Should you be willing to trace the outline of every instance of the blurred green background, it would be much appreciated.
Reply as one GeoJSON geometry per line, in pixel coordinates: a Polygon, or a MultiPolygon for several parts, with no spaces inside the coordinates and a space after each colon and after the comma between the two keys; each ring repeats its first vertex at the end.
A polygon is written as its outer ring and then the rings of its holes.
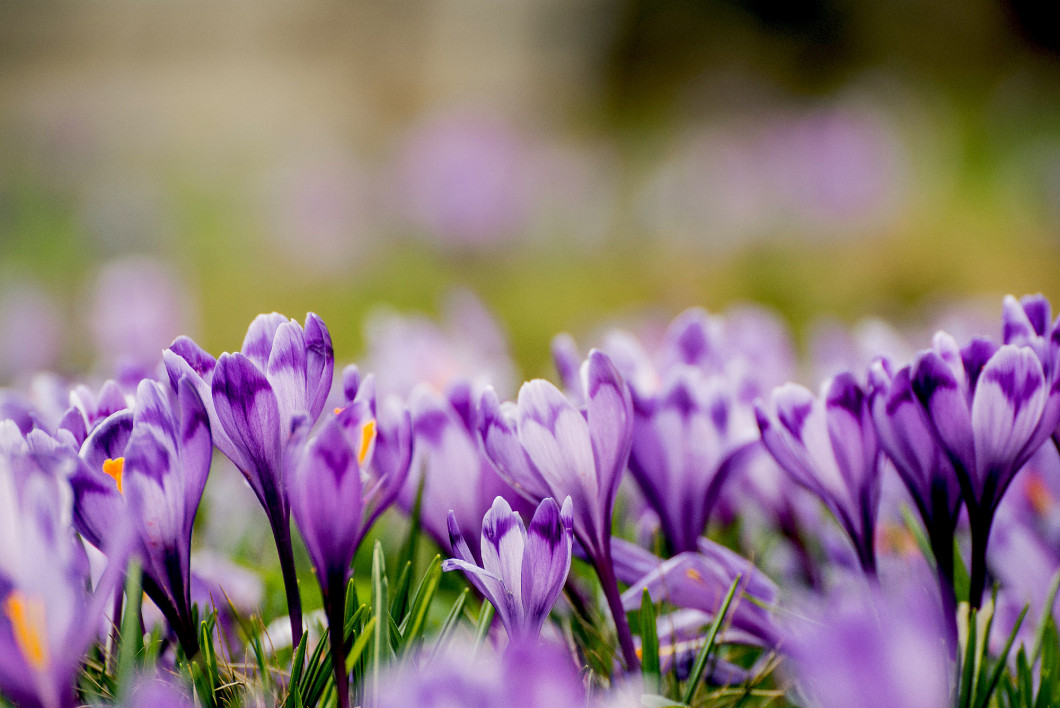
{"type": "Polygon", "coordinates": [[[754,300],[777,308],[799,333],[819,316],[908,318],[940,302],[976,297],[997,312],[1002,294],[1040,291],[1060,298],[1060,31],[1037,4],[1021,1],[712,0],[523,0],[394,0],[330,2],[3,3],[0,20],[0,381],[44,367],[76,372],[97,365],[122,344],[122,322],[148,318],[147,340],[191,333],[211,352],[236,349],[253,315],[275,309],[297,318],[316,310],[330,326],[340,360],[353,360],[361,350],[364,318],[378,304],[432,313],[454,285],[479,293],[511,332],[516,357],[532,373],[546,370],[549,338],[558,330],[584,331],[605,317],[754,300]]]}

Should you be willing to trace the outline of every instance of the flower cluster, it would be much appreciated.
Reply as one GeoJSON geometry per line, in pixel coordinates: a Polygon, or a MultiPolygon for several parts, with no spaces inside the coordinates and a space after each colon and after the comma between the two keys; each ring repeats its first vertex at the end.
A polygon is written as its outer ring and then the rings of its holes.
{"type": "Polygon", "coordinates": [[[368,343],[372,372],[348,365],[336,379],[332,339],[322,319],[310,313],[302,324],[274,313],[253,320],[239,352],[212,355],[185,336],[163,351],[159,370],[133,381],[74,382],[0,391],[0,696],[18,705],[65,708],[85,703],[215,705],[217,700],[283,705],[635,705],[669,700],[708,706],[736,684],[747,699],[788,697],[804,705],[941,705],[947,701],[985,705],[999,685],[1017,699],[1055,675],[1055,652],[1035,653],[1045,637],[1055,639],[1049,581],[1060,567],[1060,326],[1043,296],[1004,300],[999,339],[981,336],[962,342],[941,331],[916,355],[852,364],[813,390],[791,380],[797,367],[784,327],[767,312],[748,307],[717,316],[691,309],[666,326],[609,334],[584,357],[566,334],[552,344],[561,387],[544,379],[528,380],[509,401],[509,380],[483,381],[478,363],[489,358],[499,371],[515,371],[496,328],[478,306],[470,308],[489,341],[483,357],[463,356],[473,345],[417,320],[416,336],[368,343]],[[228,476],[232,466],[261,506],[278,558],[275,601],[289,635],[240,599],[243,574],[202,554],[223,545],[204,514],[240,514],[226,494],[211,494],[207,482],[228,476]],[[1009,635],[1025,643],[1020,664],[1003,675],[1009,635]],[[1044,619],[1033,633],[1020,625],[1026,604],[1044,619]],[[956,680],[988,666],[998,666],[992,681],[956,680]],[[427,565],[417,548],[432,540],[441,553],[427,565]],[[387,548],[402,555],[396,576],[386,574],[387,548]],[[320,612],[307,588],[299,566],[319,585],[320,612]],[[425,340],[446,367],[422,364],[425,340]],[[994,633],[977,642],[974,632],[987,615],[994,633]],[[1038,568],[1032,582],[1012,558],[1038,568]],[[395,356],[403,340],[416,356],[395,356]]]}

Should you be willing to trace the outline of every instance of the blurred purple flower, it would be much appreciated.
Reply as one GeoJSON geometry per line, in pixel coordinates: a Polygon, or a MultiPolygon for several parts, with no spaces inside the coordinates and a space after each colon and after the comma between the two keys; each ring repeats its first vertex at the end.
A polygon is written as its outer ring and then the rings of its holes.
{"type": "Polygon", "coordinates": [[[709,624],[720,607],[728,590],[739,574],[740,580],[726,619],[726,624],[739,635],[742,642],[764,647],[773,647],[781,634],[770,609],[777,604],[778,587],[749,560],[706,538],[700,538],[695,551],[680,553],[667,560],[659,559],[644,551],[640,563],[642,573],[621,596],[626,610],[635,610],[641,606],[643,591],[647,589],[654,603],[665,602],[677,607],[698,610],[708,617],[699,627],[709,624]]]}
{"type": "Polygon", "coordinates": [[[485,247],[509,240],[526,228],[532,193],[529,151],[522,138],[511,126],[491,116],[467,114],[453,114],[435,117],[417,128],[407,137],[399,167],[398,190],[402,196],[400,208],[427,235],[453,247],[485,247]]]}
{"type": "Polygon", "coordinates": [[[582,706],[586,704],[586,693],[572,657],[560,646],[544,643],[520,643],[512,646],[500,657],[484,647],[476,653],[471,647],[459,644],[448,649],[444,655],[428,662],[406,662],[380,682],[380,690],[373,703],[379,708],[450,708],[454,706],[465,708],[551,708],[582,706]]]}
{"type": "Polygon", "coordinates": [[[420,520],[421,526],[443,547],[449,542],[447,515],[453,513],[475,560],[480,559],[479,542],[482,519],[498,496],[502,497],[518,512],[529,520],[535,507],[512,488],[500,477],[482,448],[475,425],[477,409],[468,383],[457,383],[450,387],[447,395],[442,395],[426,384],[413,390],[409,405],[412,418],[414,442],[414,458],[409,475],[398,502],[408,511],[413,507],[421,482],[423,486],[420,520]]]}
{"type": "Polygon", "coordinates": [[[481,565],[472,554],[451,511],[448,518],[451,546],[456,558],[446,560],[443,564],[444,571],[461,570],[496,609],[512,644],[535,642],[565,583],[571,565],[573,536],[573,509],[570,497],[566,498],[561,509],[554,499],[546,498],[539,504],[527,531],[519,516],[502,497],[497,497],[483,518],[480,548],[482,558],[481,565]]]}
{"type": "Polygon", "coordinates": [[[74,690],[85,650],[96,635],[100,617],[121,582],[130,542],[127,525],[117,518],[110,543],[105,548],[110,560],[93,593],[88,593],[88,562],[82,545],[76,540],[71,523],[71,490],[65,477],[34,467],[28,468],[2,451],[0,455],[0,692],[17,705],[32,708],[72,708],[78,704],[74,690]]]}
{"type": "Polygon", "coordinates": [[[516,373],[504,331],[486,306],[470,291],[458,290],[445,297],[441,325],[425,317],[402,315],[380,311],[373,314],[366,325],[366,346],[365,369],[374,372],[381,395],[397,394],[405,398],[417,386],[425,383],[442,392],[458,381],[468,381],[476,398],[485,386],[492,386],[504,397],[513,392],[516,382],[516,373]]]}
{"type": "Polygon", "coordinates": [[[20,376],[55,367],[58,363],[63,342],[63,321],[54,297],[45,289],[33,281],[8,277],[0,293],[0,381],[10,380],[20,376]]]}
{"type": "Polygon", "coordinates": [[[788,670],[815,705],[825,708],[846,708],[857,705],[866,708],[937,708],[950,704],[950,667],[944,647],[942,615],[930,595],[910,583],[864,586],[856,582],[836,591],[822,603],[818,597],[807,609],[808,619],[792,624],[781,646],[790,659],[788,670]]]}
{"type": "Polygon", "coordinates": [[[110,262],[99,272],[89,298],[90,310],[87,317],[91,337],[100,362],[124,383],[133,386],[142,378],[155,375],[161,361],[162,352],[177,335],[189,331],[195,323],[194,299],[184,289],[178,276],[162,262],[146,258],[128,258],[110,262]]]}
{"type": "Polygon", "coordinates": [[[704,532],[721,489],[731,474],[741,469],[749,458],[760,450],[754,418],[749,408],[740,405],[727,380],[719,376],[707,377],[698,369],[685,365],[675,365],[669,369],[661,389],[654,395],[643,396],[633,389],[634,416],[633,439],[629,468],[651,506],[658,515],[665,537],[675,553],[694,550],[700,535],[704,532]]]}

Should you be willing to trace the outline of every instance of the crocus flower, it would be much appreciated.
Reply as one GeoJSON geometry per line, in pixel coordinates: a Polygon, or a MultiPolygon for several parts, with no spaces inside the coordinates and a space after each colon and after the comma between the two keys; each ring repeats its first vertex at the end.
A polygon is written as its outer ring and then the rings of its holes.
{"type": "Polygon", "coordinates": [[[76,540],[71,524],[71,489],[64,476],[14,463],[6,453],[0,455],[0,693],[17,705],[32,708],[72,708],[78,704],[74,690],[85,650],[95,636],[104,609],[119,586],[127,557],[129,534],[121,519],[116,519],[112,543],[106,547],[109,562],[93,593],[88,593],[88,563],[82,545],[76,540]]]}
{"type": "Polygon", "coordinates": [[[655,603],[664,601],[676,607],[697,610],[707,617],[700,627],[711,622],[735,579],[740,576],[736,594],[726,617],[726,624],[742,637],[742,643],[766,647],[774,647],[781,633],[769,608],[777,604],[779,591],[776,585],[749,560],[706,538],[700,538],[695,552],[682,552],[666,561],[647,554],[641,562],[645,571],[622,595],[624,607],[628,610],[640,609],[645,588],[655,603]]]}
{"type": "Polygon", "coordinates": [[[301,605],[293,557],[283,461],[296,420],[311,426],[321,415],[332,383],[334,357],[330,336],[322,320],[314,314],[307,314],[305,328],[277,313],[258,316],[249,327],[240,352],[222,354],[217,361],[187,337],[177,338],[163,356],[174,389],[182,376],[190,376],[205,404],[210,420],[214,444],[240,469],[266,512],[277,547],[287,598],[293,638],[296,645],[302,634],[301,605]]]}
{"type": "Polygon", "coordinates": [[[444,655],[421,662],[403,662],[382,681],[374,703],[378,708],[453,708],[555,708],[586,705],[586,692],[574,661],[564,647],[544,642],[514,644],[501,655],[492,652],[487,645],[476,650],[467,644],[455,644],[447,649],[444,655]]]}
{"type": "Polygon", "coordinates": [[[975,339],[962,350],[948,334],[940,333],[935,337],[934,348],[920,353],[911,366],[911,387],[931,424],[931,429],[954,467],[968,512],[972,538],[970,604],[979,608],[986,581],[986,547],[996,508],[1016,473],[1056,428],[1060,415],[1060,394],[1055,383],[1047,379],[1040,360],[1032,348],[1013,345],[999,346],[987,339],[975,339]]]}
{"type": "Polygon", "coordinates": [[[482,520],[497,496],[503,496],[515,511],[530,519],[535,507],[507,484],[497,473],[481,446],[475,426],[476,406],[469,383],[459,383],[450,387],[445,396],[428,385],[417,386],[409,400],[414,435],[414,458],[411,471],[399,498],[399,504],[407,510],[412,508],[422,483],[422,494],[420,518],[421,526],[443,547],[449,540],[447,516],[450,511],[454,515],[474,558],[480,560],[479,542],[482,520]]]}
{"type": "MultiPolygon", "coordinates": [[[[345,662],[344,625],[345,593],[350,564],[364,535],[378,516],[394,501],[407,475],[411,454],[410,426],[407,411],[386,407],[378,417],[368,401],[359,399],[325,421],[315,436],[290,452],[288,490],[292,512],[304,539],[320,585],[331,634],[333,665],[340,706],[348,706],[349,696],[345,662]]],[[[304,438],[305,426],[295,433],[295,439],[304,438]]]]}
{"type": "Polygon", "coordinates": [[[739,405],[734,393],[722,377],[706,377],[697,369],[683,365],[672,368],[661,390],[653,395],[642,395],[633,389],[634,416],[633,443],[628,467],[658,516],[665,536],[674,552],[695,550],[698,539],[705,529],[718,494],[729,476],[740,469],[759,448],[757,428],[750,410],[739,405]]]}
{"type": "Polygon", "coordinates": [[[900,583],[896,586],[842,587],[822,603],[818,597],[803,616],[810,617],[791,626],[782,646],[790,659],[789,670],[805,693],[813,698],[812,704],[824,708],[847,708],[854,705],[869,708],[934,708],[950,705],[949,662],[941,649],[943,629],[939,608],[930,596],[914,586],[900,583]]]}
{"type": "Polygon", "coordinates": [[[910,495],[923,521],[935,560],[941,595],[952,648],[956,649],[956,599],[954,595],[954,535],[962,502],[959,481],[950,461],[931,431],[931,424],[913,392],[910,366],[904,367],[892,376],[888,361],[876,360],[870,368],[869,404],[881,447],[893,464],[910,495]]]}
{"type": "Polygon", "coordinates": [[[190,595],[190,549],[193,524],[213,458],[209,421],[204,405],[191,381],[186,377],[179,381],[175,400],[170,399],[167,386],[144,379],[137,388],[136,407],[114,413],[97,426],[81,447],[82,464],[70,479],[75,493],[75,523],[84,537],[101,550],[106,547],[115,526],[115,520],[127,516],[133,518],[139,539],[138,549],[143,559],[144,587],[172,627],[188,657],[198,652],[198,629],[193,622],[190,595]]]}
{"type": "Polygon", "coordinates": [[[820,398],[798,384],[788,384],[774,390],[769,406],[757,404],[756,413],[764,444],[780,466],[798,483],[816,493],[835,516],[853,544],[863,571],[875,575],[874,527],[879,500],[880,480],[878,470],[879,450],[864,391],[851,374],[845,373],[825,382],[820,398]]]}
{"type": "Polygon", "coordinates": [[[565,499],[562,508],[551,498],[544,499],[537,508],[528,531],[519,516],[502,497],[497,497],[482,521],[481,551],[483,563],[478,564],[462,534],[454,514],[450,512],[448,522],[452,548],[457,557],[443,562],[443,571],[462,570],[479,591],[493,604],[513,644],[536,641],[542,626],[561,592],[570,568],[573,540],[573,508],[570,496],[565,499]]]}
{"type": "Polygon", "coordinates": [[[587,405],[582,413],[555,386],[544,380],[532,380],[521,387],[517,403],[500,404],[490,388],[483,393],[480,408],[480,430],[487,453],[505,480],[528,498],[537,502],[547,497],[560,498],[571,497],[574,510],[573,532],[587,553],[599,577],[613,616],[627,666],[633,670],[638,663],[611,563],[611,526],[615,495],[628,458],[632,440],[632,404],[627,386],[606,354],[594,349],[582,367],[582,387],[587,405]]]}

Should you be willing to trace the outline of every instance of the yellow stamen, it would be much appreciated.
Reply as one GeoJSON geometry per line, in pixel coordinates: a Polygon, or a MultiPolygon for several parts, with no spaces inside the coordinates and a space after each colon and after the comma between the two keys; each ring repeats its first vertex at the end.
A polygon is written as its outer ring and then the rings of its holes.
{"type": "Polygon", "coordinates": [[[686,576],[690,579],[696,582],[702,583],[703,579],[702,575],[694,568],[689,568],[686,572],[686,576]]]}
{"type": "Polygon", "coordinates": [[[337,407],[333,409],[333,411],[336,416],[341,414],[345,409],[342,407],[337,407]]]}
{"type": "Polygon", "coordinates": [[[363,466],[374,444],[376,436],[376,423],[374,419],[370,419],[362,428],[362,436],[360,448],[358,456],[358,464],[363,466]]]}
{"type": "Polygon", "coordinates": [[[120,457],[115,459],[106,459],[103,464],[103,472],[114,479],[118,491],[123,494],[122,481],[124,462],[124,458],[120,457]]]}
{"type": "Polygon", "coordinates": [[[10,620],[16,644],[33,669],[40,670],[48,663],[48,655],[44,641],[46,631],[44,603],[38,598],[28,598],[18,590],[13,590],[2,603],[3,612],[10,620]]]}

